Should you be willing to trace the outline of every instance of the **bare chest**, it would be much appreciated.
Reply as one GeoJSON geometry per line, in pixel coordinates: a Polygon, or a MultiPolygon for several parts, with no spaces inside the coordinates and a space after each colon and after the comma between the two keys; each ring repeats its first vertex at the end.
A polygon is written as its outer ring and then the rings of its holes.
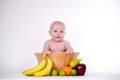
{"type": "Polygon", "coordinates": [[[50,50],[53,52],[64,52],[65,50],[65,43],[61,42],[59,43],[51,43],[50,46],[50,50]]]}

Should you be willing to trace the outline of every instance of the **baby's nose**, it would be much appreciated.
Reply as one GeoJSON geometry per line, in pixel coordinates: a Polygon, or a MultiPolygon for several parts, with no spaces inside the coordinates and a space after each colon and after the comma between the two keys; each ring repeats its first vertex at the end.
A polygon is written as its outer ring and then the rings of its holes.
{"type": "Polygon", "coordinates": [[[57,34],[60,35],[62,34],[58,32],[57,34]]]}

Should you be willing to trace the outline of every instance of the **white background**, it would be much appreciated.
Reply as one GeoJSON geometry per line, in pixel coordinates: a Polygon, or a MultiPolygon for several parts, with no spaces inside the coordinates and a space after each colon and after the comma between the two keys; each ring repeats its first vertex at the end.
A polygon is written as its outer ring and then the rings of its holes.
{"type": "Polygon", "coordinates": [[[120,40],[120,1],[118,0],[0,0],[0,73],[0,77],[5,74],[9,72],[13,72],[11,73],[17,72],[21,74],[24,69],[29,68],[34,66],[38,63],[34,54],[36,52],[41,52],[43,47],[44,41],[50,39],[48,32],[50,24],[54,21],[57,20],[63,21],[65,23],[67,32],[64,40],[68,40],[71,44],[75,52],[80,52],[80,54],[78,58],[83,58],[82,64],[83,63],[85,63],[87,67],[87,71],[86,74],[95,73],[120,73],[120,40]]]}

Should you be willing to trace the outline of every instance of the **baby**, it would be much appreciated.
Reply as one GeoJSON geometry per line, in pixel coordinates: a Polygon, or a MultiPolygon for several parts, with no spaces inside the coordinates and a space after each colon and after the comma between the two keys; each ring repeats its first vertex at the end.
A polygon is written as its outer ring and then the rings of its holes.
{"type": "Polygon", "coordinates": [[[44,53],[49,54],[55,52],[64,52],[68,54],[70,54],[74,51],[73,50],[69,42],[64,40],[63,41],[65,34],[65,27],[64,23],[63,23],[59,21],[56,21],[52,23],[50,27],[49,33],[51,37],[51,39],[46,41],[44,44],[43,51],[44,53]]]}

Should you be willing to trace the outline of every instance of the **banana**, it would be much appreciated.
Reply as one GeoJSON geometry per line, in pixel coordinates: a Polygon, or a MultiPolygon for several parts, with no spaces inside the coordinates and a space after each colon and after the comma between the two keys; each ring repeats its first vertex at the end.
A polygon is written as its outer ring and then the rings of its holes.
{"type": "Polygon", "coordinates": [[[42,70],[34,73],[33,75],[38,77],[39,76],[46,76],[50,75],[50,74],[52,67],[53,63],[51,59],[50,58],[46,56],[47,62],[47,63],[46,67],[42,70]]]}
{"type": "Polygon", "coordinates": [[[34,73],[41,70],[45,68],[47,63],[47,60],[45,56],[43,56],[43,58],[40,63],[36,66],[30,69],[24,70],[23,73],[24,74],[28,76],[32,76],[33,74],[34,73]]]}

